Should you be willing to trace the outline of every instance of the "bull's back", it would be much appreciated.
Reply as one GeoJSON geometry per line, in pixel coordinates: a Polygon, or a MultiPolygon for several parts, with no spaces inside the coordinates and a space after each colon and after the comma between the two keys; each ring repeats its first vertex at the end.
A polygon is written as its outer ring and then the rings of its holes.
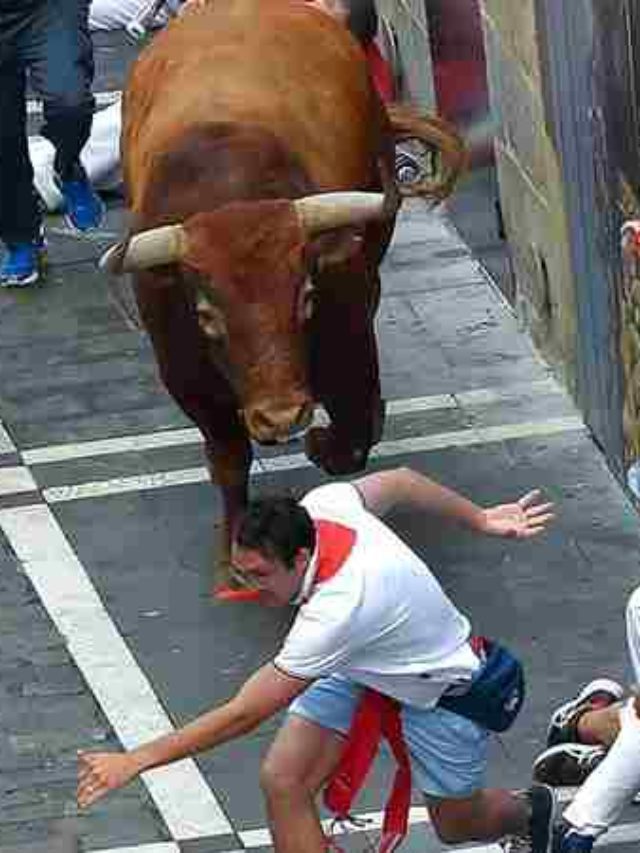
{"type": "Polygon", "coordinates": [[[209,5],[186,13],[156,38],[134,66],[126,92],[123,140],[124,166],[133,210],[137,210],[153,164],[186,129],[209,122],[247,123],[264,127],[279,138],[301,159],[317,189],[325,190],[367,186],[385,118],[371,85],[361,50],[340,25],[328,16],[298,0],[209,0],[209,5]]]}

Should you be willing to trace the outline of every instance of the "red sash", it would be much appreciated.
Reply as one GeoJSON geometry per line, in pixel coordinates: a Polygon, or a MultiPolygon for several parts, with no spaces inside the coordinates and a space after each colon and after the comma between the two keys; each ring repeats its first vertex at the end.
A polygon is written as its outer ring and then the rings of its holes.
{"type": "Polygon", "coordinates": [[[363,785],[376,755],[381,739],[386,738],[398,765],[391,792],[385,807],[383,826],[377,853],[390,853],[399,846],[407,832],[411,793],[411,772],[409,756],[403,736],[400,710],[401,706],[397,701],[370,689],[365,689],[352,721],[347,741],[339,764],[324,791],[324,803],[339,819],[348,820],[353,802],[363,785]]]}

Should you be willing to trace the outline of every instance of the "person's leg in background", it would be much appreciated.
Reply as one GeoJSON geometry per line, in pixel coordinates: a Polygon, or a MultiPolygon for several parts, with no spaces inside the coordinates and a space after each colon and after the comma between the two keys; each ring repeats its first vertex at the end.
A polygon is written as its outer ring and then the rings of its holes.
{"type": "MultiPolygon", "coordinates": [[[[573,801],[565,811],[557,832],[554,853],[589,853],[598,837],[602,835],[615,823],[623,809],[640,790],[640,700],[636,697],[627,700],[623,706],[617,701],[604,707],[590,708],[580,701],[566,702],[564,715],[556,712],[557,724],[550,727],[550,734],[556,738],[572,738],[565,743],[558,743],[545,751],[534,763],[534,774],[540,779],[542,771],[553,771],[556,777],[555,784],[582,783],[573,801]]],[[[630,595],[626,609],[627,646],[636,682],[640,681],[640,587],[630,595]]],[[[618,701],[621,695],[611,696],[618,701]]],[[[595,681],[594,685],[606,683],[595,681]]]]}
{"type": "MultiPolygon", "coordinates": [[[[44,247],[40,237],[40,214],[37,199],[32,186],[33,175],[27,148],[25,78],[25,71],[20,59],[17,43],[20,37],[19,33],[14,36],[15,44],[10,46],[5,43],[0,52],[0,137],[0,237],[7,248],[0,271],[0,285],[5,286],[23,286],[35,283],[40,276],[44,260],[44,247]]],[[[0,29],[4,26],[0,12],[0,29]]]]}
{"type": "Polygon", "coordinates": [[[620,731],[606,755],[580,788],[573,801],[563,814],[563,822],[558,829],[558,840],[553,853],[588,853],[592,848],[596,838],[603,834],[615,823],[623,809],[640,789],[640,720],[638,714],[638,700],[632,698],[621,708],[615,706],[620,731]]]}
{"type": "Polygon", "coordinates": [[[526,791],[518,792],[484,787],[489,758],[489,732],[474,722],[447,709],[439,707],[424,709],[406,705],[402,710],[402,733],[411,761],[413,787],[423,792],[434,831],[444,844],[457,844],[475,841],[501,841],[504,850],[510,853],[526,849],[532,853],[549,853],[552,828],[555,812],[555,797],[551,789],[544,785],[535,785],[526,791]]]}
{"type": "Polygon", "coordinates": [[[90,134],[93,119],[94,99],[91,90],[94,70],[92,45],[88,25],[88,12],[89,0],[48,0],[34,28],[29,59],[32,86],[43,99],[44,120],[42,133],[56,148],[54,167],[64,200],[67,225],[75,230],[86,231],[99,226],[104,215],[104,206],[93,190],[80,161],[80,153],[90,134]]]}

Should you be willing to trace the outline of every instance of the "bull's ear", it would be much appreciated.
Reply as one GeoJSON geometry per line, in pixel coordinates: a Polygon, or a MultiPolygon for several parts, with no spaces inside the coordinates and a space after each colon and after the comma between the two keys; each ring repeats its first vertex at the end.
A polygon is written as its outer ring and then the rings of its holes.
{"type": "Polygon", "coordinates": [[[116,276],[124,275],[123,261],[126,253],[126,242],[122,241],[111,246],[103,253],[98,262],[99,269],[109,275],[116,276]]]}

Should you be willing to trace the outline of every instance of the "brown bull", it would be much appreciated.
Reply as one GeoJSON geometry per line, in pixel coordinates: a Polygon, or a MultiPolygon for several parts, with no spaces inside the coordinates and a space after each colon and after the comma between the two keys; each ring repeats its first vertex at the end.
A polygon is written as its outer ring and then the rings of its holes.
{"type": "Polygon", "coordinates": [[[264,443],[282,442],[310,422],[314,405],[321,402],[331,418],[330,426],[306,431],[307,456],[330,474],[351,473],[364,467],[372,444],[380,438],[383,416],[373,323],[380,292],[378,267],[392,232],[398,199],[393,176],[394,130],[373,89],[360,48],[339,22],[298,0],[210,0],[208,5],[188,11],[155,39],[135,64],[124,97],[123,159],[135,234],[107,254],[104,266],[113,271],[135,271],[135,292],[142,319],[151,336],[164,385],[203,433],[212,479],[221,487],[225,517],[219,566],[226,566],[231,532],[246,502],[252,439],[264,443]]]}

